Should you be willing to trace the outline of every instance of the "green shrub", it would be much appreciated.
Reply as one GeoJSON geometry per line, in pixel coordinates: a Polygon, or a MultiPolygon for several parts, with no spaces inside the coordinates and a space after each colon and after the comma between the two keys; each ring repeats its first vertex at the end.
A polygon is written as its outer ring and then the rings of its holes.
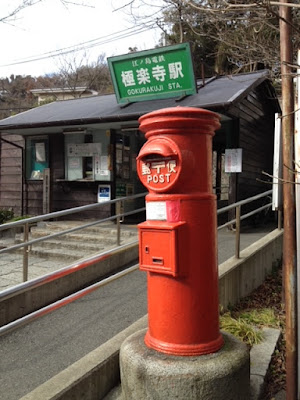
{"type": "Polygon", "coordinates": [[[262,332],[253,325],[247,322],[241,318],[234,318],[228,313],[224,313],[220,318],[220,325],[221,329],[233,335],[248,344],[248,345],[252,346],[261,342],[263,337],[262,332]]]}
{"type": "Polygon", "coordinates": [[[247,322],[248,324],[252,324],[260,327],[265,326],[277,327],[278,325],[275,314],[273,309],[268,308],[263,308],[265,309],[256,310],[256,309],[243,312],[240,313],[240,318],[247,322]]]}
{"type": "Polygon", "coordinates": [[[11,210],[0,209],[0,224],[2,224],[10,220],[14,217],[14,212],[11,210]]]}
{"type": "Polygon", "coordinates": [[[16,222],[22,220],[27,219],[31,217],[30,215],[27,215],[23,216],[16,216],[6,222],[10,222],[8,223],[12,222],[16,222]]]}

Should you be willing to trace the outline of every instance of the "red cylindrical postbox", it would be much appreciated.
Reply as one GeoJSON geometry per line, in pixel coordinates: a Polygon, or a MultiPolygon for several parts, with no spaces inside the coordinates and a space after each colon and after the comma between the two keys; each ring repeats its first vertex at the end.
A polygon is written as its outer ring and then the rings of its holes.
{"type": "Polygon", "coordinates": [[[150,192],[146,197],[146,221],[139,224],[140,258],[140,269],[147,271],[148,277],[148,311],[149,325],[145,340],[147,346],[161,352],[176,355],[201,355],[218,351],[224,342],[219,329],[219,317],[216,224],[216,199],[212,192],[212,138],[216,129],[220,127],[218,114],[205,110],[185,107],[175,107],[152,112],[140,118],[140,130],[145,133],[147,140],[137,158],[137,169],[140,180],[150,192]]]}

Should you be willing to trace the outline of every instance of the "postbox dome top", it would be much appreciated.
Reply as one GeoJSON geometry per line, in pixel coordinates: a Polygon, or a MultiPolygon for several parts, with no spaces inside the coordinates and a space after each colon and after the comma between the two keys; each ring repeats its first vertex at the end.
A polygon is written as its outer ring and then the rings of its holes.
{"type": "Polygon", "coordinates": [[[170,116],[178,115],[188,117],[188,116],[193,117],[209,116],[214,117],[219,119],[219,118],[218,114],[209,110],[201,108],[177,106],[178,107],[173,107],[165,108],[153,111],[147,114],[146,114],[139,118],[140,121],[144,119],[145,117],[149,116],[149,117],[154,115],[158,116],[160,115],[165,116],[169,115],[170,116]]]}
{"type": "Polygon", "coordinates": [[[195,130],[199,129],[206,131],[206,133],[214,135],[215,130],[220,129],[220,118],[218,114],[208,110],[199,108],[178,106],[176,107],[165,108],[148,113],[139,118],[140,130],[146,133],[146,137],[150,135],[150,131],[154,131],[157,129],[181,129],[190,128],[195,130]]]}

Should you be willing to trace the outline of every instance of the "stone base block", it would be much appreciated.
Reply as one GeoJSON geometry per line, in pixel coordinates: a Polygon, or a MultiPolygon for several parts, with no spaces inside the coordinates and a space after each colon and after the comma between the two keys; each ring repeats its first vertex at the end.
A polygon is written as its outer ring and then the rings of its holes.
{"type": "Polygon", "coordinates": [[[248,400],[250,396],[250,370],[249,351],[246,345],[227,333],[223,333],[225,344],[217,353],[195,357],[170,356],[148,348],[144,343],[145,329],[132,335],[122,344],[120,352],[120,359],[122,394],[122,400],[248,400]]]}

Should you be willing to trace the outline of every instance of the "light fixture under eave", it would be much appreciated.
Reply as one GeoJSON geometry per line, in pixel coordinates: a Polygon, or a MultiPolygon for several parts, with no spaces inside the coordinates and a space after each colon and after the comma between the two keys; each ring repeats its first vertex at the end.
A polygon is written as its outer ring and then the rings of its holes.
{"type": "Polygon", "coordinates": [[[65,135],[72,134],[76,134],[81,133],[79,134],[84,134],[88,131],[85,129],[80,129],[76,130],[72,129],[73,130],[68,131],[70,130],[64,130],[63,133],[65,135]]]}
{"type": "Polygon", "coordinates": [[[134,126],[136,127],[121,127],[121,131],[124,132],[137,131],[139,129],[138,126],[134,126]]]}

